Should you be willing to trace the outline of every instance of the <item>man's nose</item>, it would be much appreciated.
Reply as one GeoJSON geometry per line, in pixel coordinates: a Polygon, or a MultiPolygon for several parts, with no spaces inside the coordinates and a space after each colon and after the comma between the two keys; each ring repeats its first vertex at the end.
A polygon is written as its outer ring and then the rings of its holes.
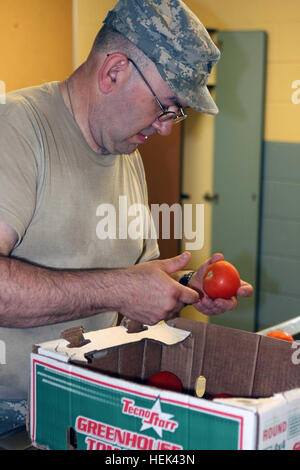
{"type": "Polygon", "coordinates": [[[174,123],[173,119],[172,119],[165,121],[160,121],[157,119],[152,123],[152,127],[155,128],[157,133],[161,135],[166,136],[170,134],[172,130],[174,123]]]}

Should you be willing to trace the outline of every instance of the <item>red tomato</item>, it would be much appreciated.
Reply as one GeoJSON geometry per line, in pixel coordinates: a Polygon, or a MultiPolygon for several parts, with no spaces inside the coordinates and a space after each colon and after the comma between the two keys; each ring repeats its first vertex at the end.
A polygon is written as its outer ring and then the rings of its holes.
{"type": "Polygon", "coordinates": [[[166,371],[161,371],[151,376],[147,381],[147,385],[162,389],[179,392],[181,393],[182,391],[182,384],[178,377],[174,374],[170,372],[166,371]]]}
{"type": "Polygon", "coordinates": [[[294,339],[291,335],[284,331],[280,330],[276,331],[273,331],[267,334],[266,336],[271,337],[278,339],[284,340],[292,342],[294,341],[294,339]]]}
{"type": "Polygon", "coordinates": [[[219,394],[214,395],[209,399],[211,400],[221,398],[232,398],[233,396],[229,394],[225,393],[221,393],[219,394]]]}
{"type": "Polygon", "coordinates": [[[203,283],[203,288],[205,292],[209,297],[214,298],[230,298],[235,295],[237,291],[240,286],[240,277],[238,272],[234,266],[228,262],[224,261],[218,261],[208,266],[204,276],[203,283]]]}

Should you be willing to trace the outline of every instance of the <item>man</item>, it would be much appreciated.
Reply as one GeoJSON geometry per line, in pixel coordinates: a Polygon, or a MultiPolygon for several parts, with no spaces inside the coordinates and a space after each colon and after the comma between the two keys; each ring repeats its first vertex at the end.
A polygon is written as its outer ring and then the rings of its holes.
{"type": "MultiPolygon", "coordinates": [[[[168,260],[155,260],[159,255],[156,241],[148,237],[144,239],[114,238],[100,239],[96,227],[103,203],[117,207],[119,197],[126,195],[128,204],[147,204],[146,184],[138,147],[154,134],[169,135],[174,123],[185,116],[184,108],[189,106],[203,112],[215,114],[217,109],[206,87],[210,71],[219,58],[219,52],[200,22],[180,0],[120,0],[114,9],[109,13],[86,62],[65,81],[13,92],[7,96],[7,103],[0,111],[0,325],[0,337],[6,344],[6,365],[0,366],[0,399],[26,399],[29,370],[28,361],[32,344],[58,337],[61,331],[75,325],[82,325],[85,331],[115,325],[117,311],[131,319],[151,325],[175,315],[186,304],[192,304],[200,311],[209,315],[236,308],[237,300],[210,299],[202,292],[202,276],[208,264],[224,257],[216,254],[195,273],[184,271],[191,255],[187,252],[168,260]]],[[[243,281],[237,295],[247,296],[252,294],[252,287],[243,281]]]]}

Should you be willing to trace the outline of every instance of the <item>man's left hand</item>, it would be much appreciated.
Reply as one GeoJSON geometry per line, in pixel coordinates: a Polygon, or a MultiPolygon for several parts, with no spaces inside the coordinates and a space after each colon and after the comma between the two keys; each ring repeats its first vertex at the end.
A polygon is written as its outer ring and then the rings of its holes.
{"type": "Polygon", "coordinates": [[[248,283],[242,280],[235,296],[229,299],[220,299],[222,298],[212,299],[207,296],[203,289],[203,277],[209,265],[218,261],[224,260],[224,256],[220,253],[216,253],[199,268],[194,274],[189,282],[189,286],[199,292],[200,296],[200,300],[193,305],[198,311],[206,315],[218,315],[227,311],[231,311],[237,308],[238,304],[237,297],[249,297],[253,295],[253,287],[248,283]]]}

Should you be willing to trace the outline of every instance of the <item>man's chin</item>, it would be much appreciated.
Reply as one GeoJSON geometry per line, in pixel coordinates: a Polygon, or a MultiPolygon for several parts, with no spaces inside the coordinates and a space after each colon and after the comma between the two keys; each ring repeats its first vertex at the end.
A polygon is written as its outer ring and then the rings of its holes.
{"type": "Polygon", "coordinates": [[[122,150],[120,147],[120,152],[117,153],[129,154],[133,153],[138,147],[141,144],[137,143],[129,143],[129,144],[122,146],[122,150]]]}
{"type": "Polygon", "coordinates": [[[137,134],[129,139],[118,143],[116,143],[115,148],[109,153],[113,155],[124,154],[130,154],[134,152],[138,147],[138,146],[143,144],[147,142],[148,137],[144,136],[141,134],[137,134]]]}

